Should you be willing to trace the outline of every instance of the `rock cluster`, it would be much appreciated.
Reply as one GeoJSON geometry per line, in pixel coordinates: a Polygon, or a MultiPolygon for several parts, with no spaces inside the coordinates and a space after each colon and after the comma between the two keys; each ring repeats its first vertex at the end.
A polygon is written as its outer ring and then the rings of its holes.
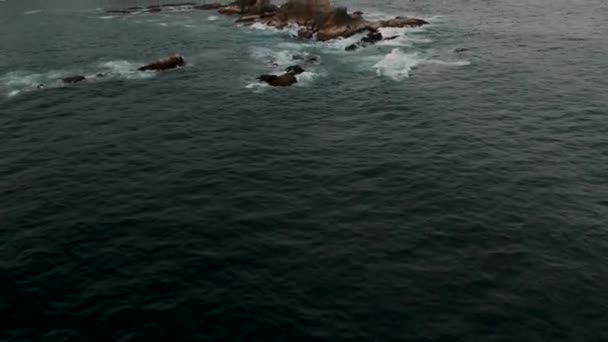
{"type": "Polygon", "coordinates": [[[310,39],[315,38],[320,41],[324,41],[339,38],[346,38],[361,32],[375,32],[382,27],[416,27],[428,24],[426,20],[404,17],[397,17],[389,20],[371,21],[365,19],[362,12],[349,13],[345,7],[332,7],[329,0],[289,0],[280,7],[273,6],[269,0],[240,0],[227,6],[222,6],[218,4],[207,5],[207,9],[218,8],[220,13],[227,14],[240,15],[237,22],[247,25],[260,23],[280,29],[292,24],[300,26],[298,34],[300,38],[310,39]]]}

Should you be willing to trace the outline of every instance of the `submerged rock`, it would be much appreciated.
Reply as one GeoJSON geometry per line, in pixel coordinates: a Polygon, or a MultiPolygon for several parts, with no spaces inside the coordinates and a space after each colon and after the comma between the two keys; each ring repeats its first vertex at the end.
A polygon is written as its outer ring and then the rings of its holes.
{"type": "Polygon", "coordinates": [[[196,10],[212,10],[219,9],[224,6],[219,3],[209,3],[211,4],[207,4],[197,5],[193,6],[192,8],[196,10]]]}
{"type": "Polygon", "coordinates": [[[66,84],[72,84],[81,82],[86,80],[86,77],[81,75],[76,75],[72,76],[69,76],[62,79],[62,82],[66,84]]]}
{"type": "Polygon", "coordinates": [[[286,73],[279,75],[262,75],[257,79],[268,84],[275,87],[285,87],[290,86],[298,82],[296,76],[297,75],[303,73],[305,70],[298,65],[294,65],[288,67],[285,69],[286,73]]]}
{"type": "Polygon", "coordinates": [[[177,55],[175,56],[160,60],[154,62],[143,66],[137,69],[140,71],[144,71],[153,70],[157,71],[173,69],[184,66],[186,63],[182,56],[177,55]]]}

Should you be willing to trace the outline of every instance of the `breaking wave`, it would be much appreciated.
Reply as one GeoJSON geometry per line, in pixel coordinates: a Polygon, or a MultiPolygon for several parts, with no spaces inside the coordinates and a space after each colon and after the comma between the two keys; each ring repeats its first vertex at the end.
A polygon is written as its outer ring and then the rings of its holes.
{"type": "Polygon", "coordinates": [[[376,70],[378,76],[385,76],[397,81],[410,77],[411,71],[420,65],[433,64],[443,66],[465,66],[471,63],[468,61],[446,61],[435,59],[425,58],[422,54],[417,52],[407,53],[398,48],[395,48],[388,54],[373,66],[376,70]]]}
{"type": "Polygon", "coordinates": [[[40,13],[43,11],[40,9],[36,9],[38,10],[31,10],[23,12],[24,15],[31,15],[40,13]]]}
{"type": "Polygon", "coordinates": [[[40,73],[34,73],[26,71],[14,71],[0,76],[0,88],[7,97],[13,97],[23,93],[52,88],[59,88],[69,86],[63,83],[62,78],[75,75],[81,75],[85,77],[87,83],[94,83],[120,79],[129,80],[145,79],[155,77],[156,72],[149,71],[143,72],[136,69],[144,63],[137,63],[119,60],[120,61],[113,61],[103,62],[80,69],[64,70],[52,70],[40,73]]]}

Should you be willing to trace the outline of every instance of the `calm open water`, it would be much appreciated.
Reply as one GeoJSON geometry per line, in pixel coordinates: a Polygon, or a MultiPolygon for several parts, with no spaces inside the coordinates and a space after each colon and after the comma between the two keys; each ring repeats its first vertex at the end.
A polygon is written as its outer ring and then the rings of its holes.
{"type": "Polygon", "coordinates": [[[14,3],[0,3],[0,340],[19,341],[406,341],[608,341],[608,9],[606,0],[377,1],[343,2],[377,17],[408,14],[426,18],[434,24],[421,29],[395,30],[401,38],[349,54],[342,49],[354,40],[325,43],[302,42],[266,27],[243,28],[216,14],[183,12],[115,17],[93,10],[47,8],[39,12],[14,3]],[[293,56],[320,56],[320,63],[308,63],[297,87],[276,90],[256,84],[255,77],[294,64],[293,56]],[[140,64],[178,52],[190,63],[183,69],[157,74],[134,71],[140,64]],[[93,76],[101,71],[108,75],[69,87],[56,80],[75,73],[93,76]]]}

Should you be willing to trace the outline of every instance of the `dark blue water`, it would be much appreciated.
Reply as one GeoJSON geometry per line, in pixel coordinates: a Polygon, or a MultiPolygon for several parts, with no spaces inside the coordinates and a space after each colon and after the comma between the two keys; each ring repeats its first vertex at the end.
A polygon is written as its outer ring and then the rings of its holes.
{"type": "Polygon", "coordinates": [[[266,28],[238,28],[227,18],[188,12],[114,17],[92,10],[46,8],[38,13],[6,2],[0,9],[0,341],[221,341],[608,341],[608,229],[608,4],[603,1],[435,1],[344,2],[373,16],[413,14],[433,22],[424,29],[398,30],[398,40],[352,53],[342,51],[349,42],[306,43],[266,28]],[[293,64],[293,55],[319,55],[320,63],[307,65],[297,87],[274,90],[255,83],[256,76],[293,64]],[[189,61],[184,69],[159,74],[134,71],[142,63],[179,52],[189,61]],[[107,76],[64,87],[57,79],[72,74],[94,75],[101,71],[107,76]]]}

